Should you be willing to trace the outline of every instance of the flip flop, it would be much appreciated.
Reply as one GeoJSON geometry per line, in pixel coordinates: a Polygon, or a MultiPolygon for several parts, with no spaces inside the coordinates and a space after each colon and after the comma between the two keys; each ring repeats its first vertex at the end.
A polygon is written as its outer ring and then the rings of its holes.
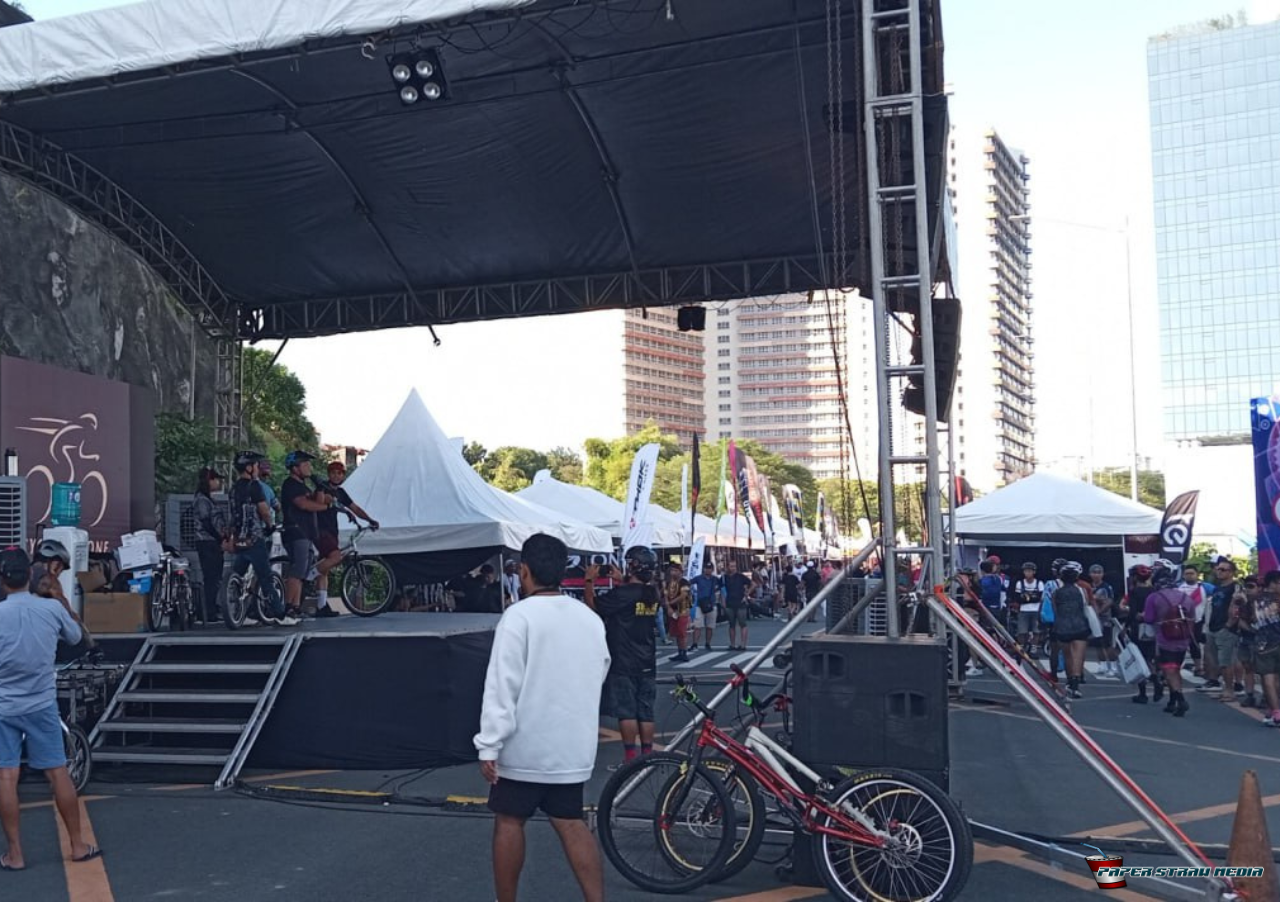
{"type": "Polygon", "coordinates": [[[26,869],[25,867],[16,867],[12,866],[7,863],[7,855],[0,856],[0,870],[12,872],[20,872],[26,869]]]}
{"type": "Polygon", "coordinates": [[[91,845],[88,852],[84,855],[80,857],[70,859],[75,863],[85,862],[102,857],[104,852],[95,845],[91,845]]]}

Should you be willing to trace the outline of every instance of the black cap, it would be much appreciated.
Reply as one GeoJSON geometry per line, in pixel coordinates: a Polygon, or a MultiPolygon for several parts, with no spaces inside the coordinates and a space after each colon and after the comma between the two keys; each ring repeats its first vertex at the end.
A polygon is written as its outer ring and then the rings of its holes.
{"type": "Polygon", "coordinates": [[[1235,570],[1236,566],[1234,561],[1225,555],[1219,555],[1217,559],[1213,562],[1215,566],[1227,566],[1235,570]]]}
{"type": "Polygon", "coordinates": [[[0,582],[11,588],[23,587],[29,582],[31,569],[31,562],[25,551],[21,548],[11,547],[0,550],[0,582]]]}

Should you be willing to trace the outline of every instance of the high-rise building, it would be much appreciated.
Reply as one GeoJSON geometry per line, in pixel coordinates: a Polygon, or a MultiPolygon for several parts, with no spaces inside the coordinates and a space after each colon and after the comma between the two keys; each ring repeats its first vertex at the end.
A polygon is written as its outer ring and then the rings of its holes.
{"type": "Polygon", "coordinates": [[[1280,331],[1280,116],[1280,22],[1245,27],[1228,16],[1150,38],[1147,44],[1161,354],[1163,433],[1167,442],[1183,442],[1210,437],[1219,442],[1250,432],[1250,396],[1274,392],[1280,379],[1280,349],[1274,341],[1280,331]]]}
{"type": "Polygon", "coordinates": [[[977,490],[989,491],[1033,472],[1035,467],[1034,362],[1032,315],[1029,180],[1029,158],[1005,143],[993,128],[972,135],[955,128],[949,142],[949,186],[958,232],[960,297],[963,302],[959,368],[950,426],[955,435],[956,467],[977,490]]]}
{"type": "Polygon", "coordinates": [[[677,309],[666,307],[626,311],[622,319],[625,432],[631,435],[653,420],[664,432],[675,434],[687,443],[694,432],[705,435],[703,342],[699,332],[681,332],[677,326],[677,309]]]}
{"type": "MultiPolygon", "coordinates": [[[[772,452],[809,468],[818,480],[841,476],[840,438],[843,431],[836,364],[825,294],[815,294],[814,298],[798,295],[734,301],[709,312],[705,337],[707,369],[705,400],[709,438],[752,438],[772,452]]],[[[854,296],[846,298],[833,294],[832,310],[836,338],[843,334],[844,353],[840,371],[849,395],[850,416],[859,463],[866,479],[876,477],[876,399],[870,302],[854,296]]],[[[846,467],[852,478],[851,450],[846,446],[846,467]]]]}

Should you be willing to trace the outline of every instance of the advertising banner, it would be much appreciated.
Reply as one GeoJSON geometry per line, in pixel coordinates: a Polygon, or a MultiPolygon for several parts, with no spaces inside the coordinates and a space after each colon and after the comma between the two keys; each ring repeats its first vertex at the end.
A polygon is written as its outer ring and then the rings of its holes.
{"type": "Polygon", "coordinates": [[[1280,431],[1277,427],[1277,419],[1280,415],[1280,396],[1254,398],[1251,403],[1251,417],[1255,481],[1258,567],[1260,575],[1280,567],[1280,431]]]}

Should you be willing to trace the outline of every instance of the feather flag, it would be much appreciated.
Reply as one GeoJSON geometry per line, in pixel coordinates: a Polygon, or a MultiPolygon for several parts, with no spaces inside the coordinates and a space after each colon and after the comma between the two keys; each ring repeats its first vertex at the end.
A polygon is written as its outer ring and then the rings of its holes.
{"type": "Polygon", "coordinates": [[[718,493],[717,504],[715,514],[715,519],[718,525],[720,517],[726,513],[726,498],[725,493],[727,462],[727,446],[722,444],[720,447],[720,474],[718,486],[718,493]]]}
{"type": "Polygon", "coordinates": [[[694,539],[696,522],[695,518],[701,487],[700,450],[698,435],[695,431],[693,438],[691,462],[690,507],[690,539],[694,539]]]}
{"type": "Polygon", "coordinates": [[[760,485],[760,475],[753,457],[747,456],[746,461],[748,484],[748,502],[751,514],[760,532],[765,533],[765,524],[763,512],[763,502],[760,485]]]}
{"type": "Polygon", "coordinates": [[[827,512],[825,494],[819,490],[817,501],[817,506],[815,519],[817,530],[821,539],[826,540],[827,526],[827,512]]]}
{"type": "Polygon", "coordinates": [[[635,545],[652,545],[652,525],[646,521],[656,473],[659,445],[649,444],[639,449],[633,460],[627,498],[623,505],[622,543],[623,551],[635,545]]]}
{"type": "MultiPolygon", "coordinates": [[[[736,484],[738,480],[738,452],[737,447],[734,441],[730,439],[727,446],[729,475],[728,480],[731,484],[736,484]]],[[[735,503],[731,509],[733,514],[733,534],[736,541],[737,537],[738,509],[736,505],[737,500],[736,495],[734,499],[735,503]]]]}

